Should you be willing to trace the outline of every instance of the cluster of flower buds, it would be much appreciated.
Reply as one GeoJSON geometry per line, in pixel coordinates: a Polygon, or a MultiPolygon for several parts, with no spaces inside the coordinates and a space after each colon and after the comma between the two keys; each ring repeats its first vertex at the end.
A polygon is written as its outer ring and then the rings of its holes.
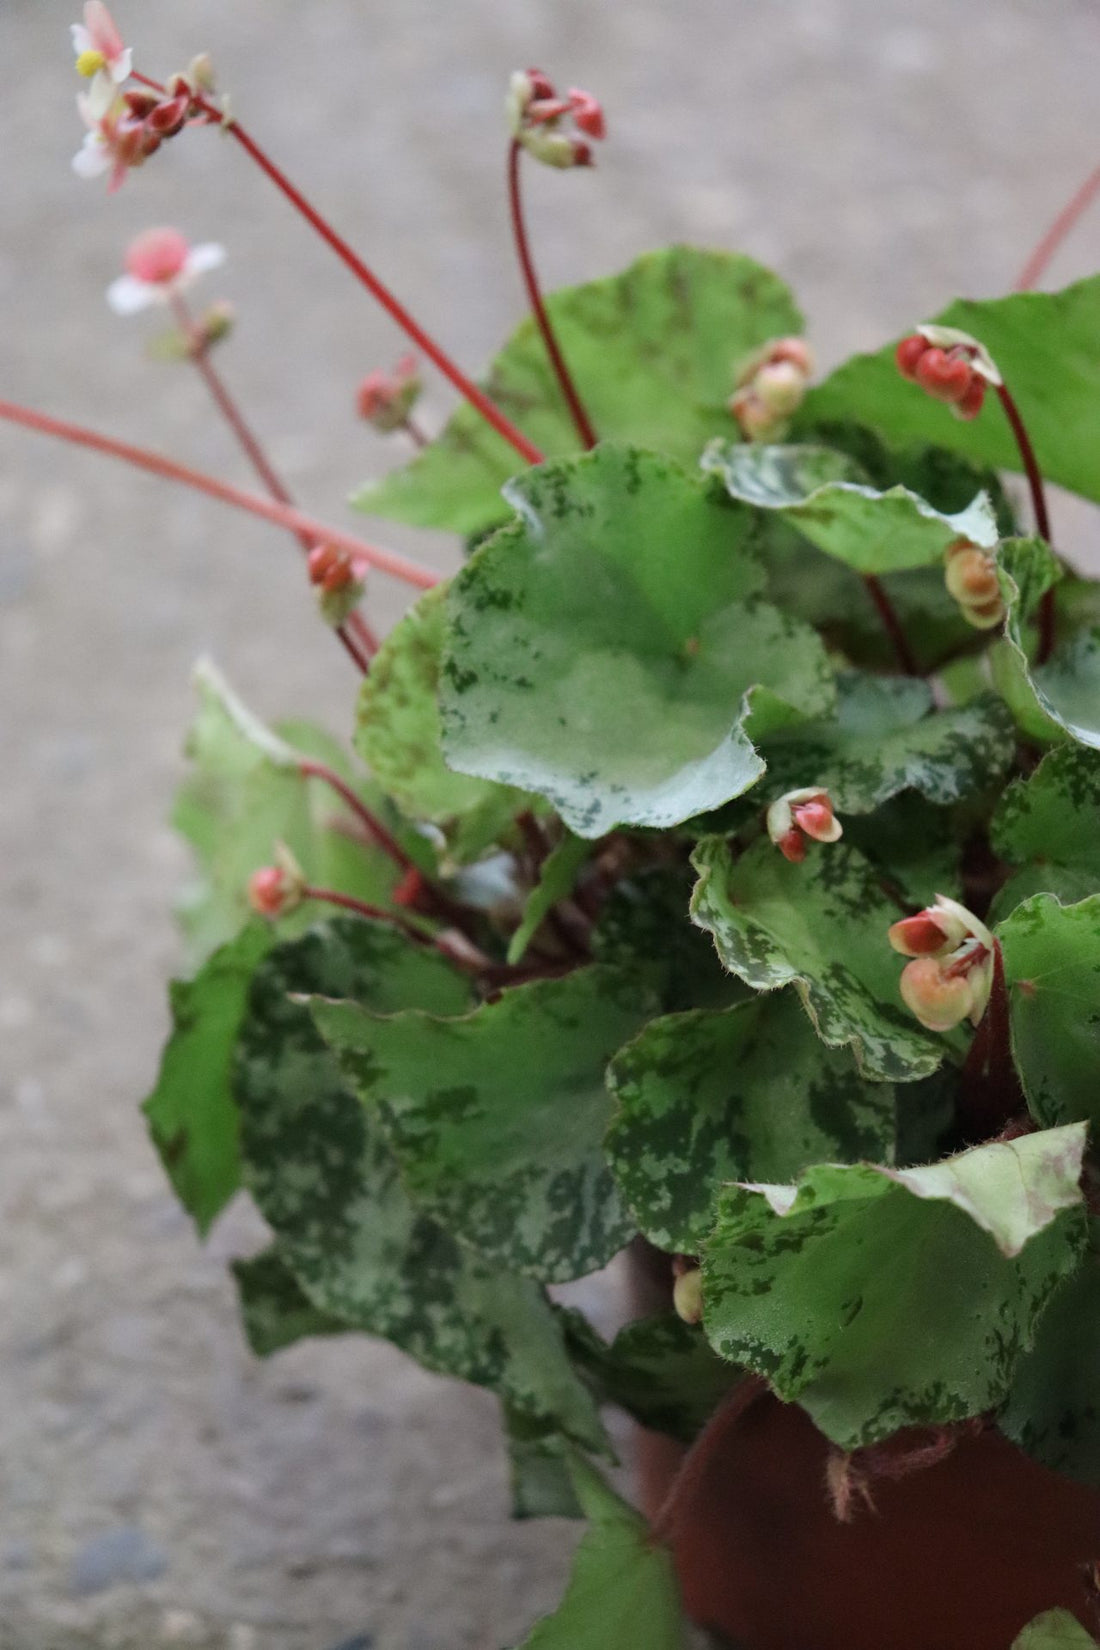
{"type": "Polygon", "coordinates": [[[565,96],[559,96],[549,78],[540,70],[532,68],[512,74],[506,104],[509,126],[513,137],[539,162],[560,169],[593,165],[593,153],[590,140],[601,141],[607,133],[602,107],[590,93],[571,88],[565,96]],[[568,130],[570,122],[576,131],[568,130]]]}
{"type": "Polygon", "coordinates": [[[88,90],[77,97],[78,108],[87,130],[83,145],[72,164],[79,177],[92,178],[107,175],[111,193],[119,188],[130,170],[140,166],[168,139],[192,122],[221,121],[221,113],[195,109],[195,98],[213,90],[212,66],[205,55],[195,59],[186,73],[173,76],[163,91],[144,86],[125,89],[132,72],[132,56],[103,0],[86,0],[82,23],[71,27],[78,74],[89,82],[88,90]]]}
{"type": "Polygon", "coordinates": [[[903,376],[921,387],[934,398],[947,404],[958,419],[973,420],[981,411],[988,385],[1000,386],[1002,378],[993,360],[978,340],[956,329],[927,324],[902,340],[896,350],[897,367],[903,376]]]}
{"type": "Polygon", "coordinates": [[[405,354],[391,371],[377,369],[369,373],[362,381],[357,392],[356,404],[359,416],[379,431],[389,433],[405,426],[423,388],[417,360],[413,354],[405,354]]]}
{"type": "Polygon", "coordinates": [[[790,419],[802,403],[814,366],[813,354],[805,340],[793,336],[771,340],[740,364],[735,377],[735,390],[727,406],[748,440],[769,440],[783,435],[790,419]]]}
{"type": "Polygon", "coordinates": [[[766,820],[768,835],[787,860],[800,864],[806,857],[808,838],[829,843],[837,841],[843,834],[842,826],[835,816],[829,792],[819,787],[790,791],[769,806],[766,820]]]}
{"type": "Polygon", "coordinates": [[[891,926],[888,936],[893,950],[911,959],[901,974],[900,989],[903,1000],[921,1024],[933,1031],[947,1031],[968,1018],[976,1026],[986,1011],[992,985],[994,941],[989,929],[965,907],[944,895],[937,895],[934,905],[891,926]]]}
{"type": "Polygon", "coordinates": [[[682,1321],[690,1325],[698,1325],[703,1319],[702,1274],[697,1262],[684,1256],[676,1255],[673,1260],[674,1285],[673,1290],[673,1306],[682,1321]]]}
{"type": "Polygon", "coordinates": [[[257,869],[249,879],[247,887],[248,902],[253,911],[272,922],[289,913],[302,903],[307,885],[304,872],[289,848],[281,842],[276,845],[273,864],[257,869]]]}
{"type": "Polygon", "coordinates": [[[945,553],[945,583],[948,591],[958,604],[966,621],[977,629],[993,628],[1004,620],[1005,608],[993,554],[961,537],[949,545],[945,553]]]}
{"type": "Polygon", "coordinates": [[[318,544],[309,552],[308,571],[311,584],[316,588],[321,615],[332,628],[340,627],[360,603],[365,591],[366,563],[347,550],[327,544],[318,544]]]}

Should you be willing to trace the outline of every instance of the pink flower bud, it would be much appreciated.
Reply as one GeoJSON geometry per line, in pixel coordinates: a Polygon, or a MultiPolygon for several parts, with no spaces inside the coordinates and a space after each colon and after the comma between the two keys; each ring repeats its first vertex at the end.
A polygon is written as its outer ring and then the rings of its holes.
{"type": "Polygon", "coordinates": [[[894,950],[907,957],[917,957],[936,954],[953,943],[951,936],[932,910],[928,908],[914,916],[908,917],[893,924],[888,931],[889,942],[894,950]]]}
{"type": "Polygon", "coordinates": [[[825,792],[820,795],[792,809],[793,818],[798,827],[807,835],[816,840],[826,842],[838,840],[843,830],[834,815],[831,801],[825,792]]]}
{"type": "Polygon", "coordinates": [[[190,248],[187,240],[177,229],[165,227],[149,229],[138,236],[128,248],[124,262],[125,270],[137,280],[147,284],[167,283],[176,279],[186,267],[190,248]]]}
{"type": "Polygon", "coordinates": [[[543,71],[533,67],[526,70],[531,100],[549,100],[555,97],[555,90],[551,81],[543,71]]]}
{"type": "Polygon", "coordinates": [[[416,356],[407,353],[390,372],[378,368],[365,376],[358,389],[356,403],[360,417],[380,431],[387,433],[404,426],[422,391],[422,385],[416,356]]]}
{"type": "Polygon", "coordinates": [[[597,141],[603,140],[606,134],[606,127],[604,115],[601,105],[591,94],[578,89],[571,89],[569,93],[569,104],[572,109],[575,123],[580,131],[597,141]]]}
{"type": "Polygon", "coordinates": [[[793,863],[800,863],[804,861],[806,856],[806,839],[797,828],[793,827],[776,840],[776,845],[787,860],[793,863]]]}
{"type": "Polygon", "coordinates": [[[273,864],[263,867],[252,873],[247,885],[248,902],[254,911],[270,920],[274,920],[294,909],[301,903],[307,886],[304,875],[294,856],[283,842],[276,845],[273,864]]]}
{"type": "Polygon", "coordinates": [[[826,843],[836,842],[843,835],[843,828],[835,816],[831,799],[827,791],[820,788],[809,787],[788,792],[769,806],[766,818],[766,827],[770,838],[789,861],[800,864],[805,858],[807,837],[826,843]]]}
{"type": "Polygon", "coordinates": [[[952,1029],[970,1015],[974,1005],[973,990],[966,974],[949,975],[939,960],[930,956],[923,956],[910,961],[902,973],[899,984],[903,1001],[920,1023],[930,1030],[943,1032],[952,1029]]]}

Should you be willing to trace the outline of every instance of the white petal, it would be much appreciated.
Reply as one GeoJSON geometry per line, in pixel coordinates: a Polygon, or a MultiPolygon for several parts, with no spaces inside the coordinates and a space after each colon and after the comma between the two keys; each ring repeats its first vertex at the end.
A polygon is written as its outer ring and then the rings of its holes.
{"type": "Polygon", "coordinates": [[[83,146],[73,158],[72,169],[80,178],[91,179],[104,175],[112,167],[112,160],[107,146],[99,139],[98,134],[92,132],[86,136],[83,146]]]}
{"type": "Polygon", "coordinates": [[[96,124],[106,116],[115,102],[117,91],[115,84],[109,72],[105,70],[96,74],[91,81],[85,100],[88,122],[96,124]]]}
{"type": "Polygon", "coordinates": [[[73,50],[78,57],[84,53],[95,49],[91,35],[86,27],[81,24],[72,24],[71,29],[71,35],[73,50]]]}
{"type": "Polygon", "coordinates": [[[123,275],[111,283],[107,290],[107,301],[112,310],[120,316],[132,315],[163,301],[163,296],[154,285],[141,281],[130,275],[123,275]]]}
{"type": "Polygon", "coordinates": [[[182,273],[182,280],[189,282],[221,266],[226,260],[226,250],[218,243],[202,243],[190,248],[182,273]]]}
{"type": "Polygon", "coordinates": [[[130,76],[132,72],[133,49],[127,47],[114,61],[111,65],[110,72],[114,82],[118,85],[122,85],[130,76]]]}

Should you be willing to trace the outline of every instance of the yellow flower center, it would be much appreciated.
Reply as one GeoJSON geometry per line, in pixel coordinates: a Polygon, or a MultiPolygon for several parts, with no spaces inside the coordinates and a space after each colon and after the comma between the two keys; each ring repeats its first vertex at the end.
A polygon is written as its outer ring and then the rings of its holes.
{"type": "Polygon", "coordinates": [[[90,79],[107,67],[107,60],[103,53],[97,50],[89,49],[79,54],[76,63],[77,72],[83,77],[90,79]]]}

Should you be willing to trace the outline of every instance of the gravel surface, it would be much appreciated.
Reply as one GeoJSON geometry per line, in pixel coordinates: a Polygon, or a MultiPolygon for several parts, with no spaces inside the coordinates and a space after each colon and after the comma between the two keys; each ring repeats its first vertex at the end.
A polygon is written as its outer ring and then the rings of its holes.
{"type": "MultiPolygon", "coordinates": [[[[189,1646],[243,1650],[500,1650],[556,1597],[575,1533],[561,1524],[510,1526],[493,1400],[424,1375],[390,1348],[353,1340],[301,1346],[262,1366],[242,1346],[224,1260],[263,1240],[255,1214],[235,1206],[204,1251],[168,1193],[137,1114],[165,1031],[164,984],[178,956],[169,905],[186,863],[166,827],[195,655],[209,650],[260,709],[348,724],[352,675],[311,614],[295,557],[277,533],[96,460],[0,429],[0,1412],[0,1650],[189,1646]]],[[[800,293],[825,363],[918,319],[952,294],[1001,291],[1059,204],[1095,161],[1096,0],[633,0],[405,0],[117,1],[152,73],[211,48],[240,110],[467,364],[482,361],[521,309],[505,231],[499,103],[508,70],[530,61],[604,96],[613,136],[595,174],[530,178],[538,258],[551,284],[613,269],[674,237],[744,249],[777,266],[800,293]]],[[[174,145],[112,200],[68,171],[79,136],[66,35],[72,0],[4,0],[0,9],[3,394],[108,426],[243,481],[246,473],[188,374],[142,357],[149,326],[110,317],[101,296],[129,236],[152,221],[227,242],[232,259],[216,285],[242,312],[223,364],[302,499],[337,520],[350,487],[397,456],[349,416],[357,376],[402,349],[388,324],[228,143],[204,133],[174,145]]],[[[1100,259],[1100,212],[1059,257],[1055,281],[1093,271],[1100,259]]],[[[1088,551],[1092,513],[1060,504],[1062,542],[1088,551]]],[[[448,541],[392,531],[389,542],[449,565],[448,541]]],[[[442,419],[448,394],[433,384],[424,419],[442,419]]],[[[377,612],[391,621],[401,595],[379,586],[377,612]]]]}

